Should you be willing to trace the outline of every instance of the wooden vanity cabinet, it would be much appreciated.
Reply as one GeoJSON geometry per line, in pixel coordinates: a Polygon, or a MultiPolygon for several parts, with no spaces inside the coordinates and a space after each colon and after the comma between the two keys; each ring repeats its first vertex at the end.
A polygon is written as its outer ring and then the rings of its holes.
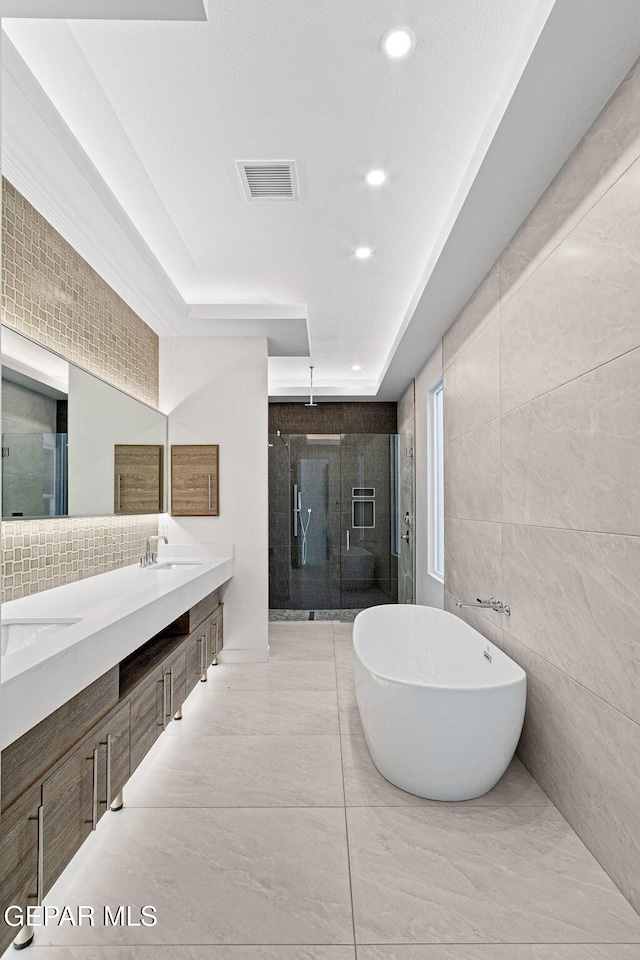
{"type": "Polygon", "coordinates": [[[131,727],[130,758],[131,772],[133,772],[144,758],[164,729],[163,714],[163,695],[164,691],[162,669],[157,669],[136,687],[131,696],[131,727]]]}
{"type": "Polygon", "coordinates": [[[166,689],[166,704],[164,712],[164,728],[169,724],[186,699],[186,673],[185,646],[184,641],[178,649],[165,660],[163,667],[166,689]]]}
{"type": "MultiPolygon", "coordinates": [[[[215,590],[165,629],[2,752],[4,804],[0,821],[0,904],[2,911],[13,903],[23,908],[37,903],[49,890],[125,784],[132,773],[166,727],[216,655],[222,643],[222,605],[215,590]]],[[[18,930],[0,922],[0,953],[8,946],[18,930]]]]}
{"type": "MultiPolygon", "coordinates": [[[[38,846],[42,839],[38,826],[38,813],[41,803],[41,790],[39,785],[28,790],[2,814],[0,822],[0,916],[4,917],[4,912],[8,906],[15,905],[23,910],[28,906],[36,906],[38,897],[38,846]]],[[[16,930],[0,922],[0,954],[8,947],[15,935],[16,930]]]]}
{"type": "Polygon", "coordinates": [[[187,695],[191,692],[206,670],[206,660],[209,643],[209,624],[205,622],[198,627],[195,631],[188,636],[185,646],[186,690],[187,695]]]}
{"type": "Polygon", "coordinates": [[[213,652],[212,659],[216,657],[222,649],[223,645],[223,605],[220,603],[210,618],[210,629],[212,637],[212,648],[213,652]]]}
{"type": "Polygon", "coordinates": [[[219,516],[219,489],[218,476],[219,446],[215,444],[171,445],[171,515],[176,516],[219,516]]]}
{"type": "Polygon", "coordinates": [[[62,706],[2,751],[0,796],[3,812],[31,786],[42,781],[54,764],[60,760],[82,739],[92,730],[98,719],[117,706],[119,698],[119,669],[116,665],[62,706]]]}
{"type": "Polygon", "coordinates": [[[198,680],[204,676],[222,648],[223,640],[222,620],[223,616],[223,605],[218,603],[213,613],[208,616],[188,637],[185,645],[186,663],[186,692],[189,693],[193,688],[198,680]]]}
{"type": "Polygon", "coordinates": [[[42,804],[44,812],[44,894],[49,890],[62,871],[107,810],[111,801],[123,787],[130,775],[129,745],[130,735],[130,708],[128,702],[119,707],[95,727],[91,734],[60,763],[42,785],[42,804]]]}
{"type": "Polygon", "coordinates": [[[42,804],[44,811],[44,893],[46,894],[92,830],[92,817],[95,813],[95,824],[98,820],[97,797],[98,783],[100,779],[104,780],[105,771],[100,752],[94,745],[92,738],[88,738],[67,757],[42,784],[42,804]],[[95,808],[92,800],[96,796],[95,808]]]}
{"type": "Polygon", "coordinates": [[[131,771],[135,770],[155,741],[173,718],[184,702],[186,691],[185,642],[175,637],[172,645],[177,648],[169,654],[138,683],[131,695],[131,771]]]}
{"type": "Polygon", "coordinates": [[[99,745],[104,748],[106,765],[107,756],[110,761],[110,769],[105,768],[105,775],[104,788],[99,794],[100,815],[108,809],[112,801],[124,787],[131,774],[130,751],[131,723],[130,718],[131,708],[130,701],[126,700],[122,705],[109,716],[99,732],[99,745]],[[107,755],[107,742],[109,742],[109,754],[107,755]]]}

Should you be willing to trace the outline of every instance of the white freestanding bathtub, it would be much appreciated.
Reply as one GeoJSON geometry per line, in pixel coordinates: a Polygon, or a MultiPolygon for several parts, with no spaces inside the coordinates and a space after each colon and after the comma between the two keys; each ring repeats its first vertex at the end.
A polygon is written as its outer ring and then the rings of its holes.
{"type": "Polygon", "coordinates": [[[465,622],[450,613],[431,607],[412,605],[382,605],[359,612],[354,623],[354,676],[357,701],[366,739],[373,762],[386,779],[407,792],[430,799],[454,801],[476,798],[492,789],[508,767],[520,736],[525,713],[526,675],[522,668],[465,622]]]}

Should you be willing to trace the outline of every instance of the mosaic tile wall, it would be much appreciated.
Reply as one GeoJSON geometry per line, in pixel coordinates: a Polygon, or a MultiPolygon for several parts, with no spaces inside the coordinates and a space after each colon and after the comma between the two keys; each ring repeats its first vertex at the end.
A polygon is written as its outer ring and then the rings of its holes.
{"type": "Polygon", "coordinates": [[[306,407],[302,401],[294,402],[274,402],[269,404],[269,434],[275,433],[278,429],[284,434],[394,434],[397,429],[397,404],[393,402],[343,402],[319,401],[318,406],[312,409],[306,407]]]}
{"type": "Polygon", "coordinates": [[[3,600],[7,601],[64,584],[93,576],[135,562],[143,551],[146,538],[157,533],[157,516],[142,517],[109,517],[39,520],[2,522],[3,562],[3,600]]]}
{"type": "Polygon", "coordinates": [[[2,209],[2,256],[3,268],[2,299],[3,323],[63,355],[72,362],[153,406],[158,404],[158,337],[142,320],[10,183],[3,179],[2,209]]]}
{"type": "MultiPolygon", "coordinates": [[[[3,322],[62,355],[79,366],[153,406],[158,406],[158,337],[54,229],[7,181],[3,181],[2,244],[2,296],[3,322]]],[[[2,522],[3,569],[2,574],[3,597],[6,601],[112,570],[135,561],[144,550],[146,537],[157,533],[157,516],[127,516],[2,522]]]]}

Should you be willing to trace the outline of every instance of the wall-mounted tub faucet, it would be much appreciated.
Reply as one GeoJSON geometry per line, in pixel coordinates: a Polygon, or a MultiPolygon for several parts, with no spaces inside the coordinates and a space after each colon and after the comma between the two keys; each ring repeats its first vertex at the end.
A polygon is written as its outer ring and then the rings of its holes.
{"type": "Polygon", "coordinates": [[[487,601],[483,601],[478,598],[476,602],[470,602],[456,601],[456,607],[460,608],[465,607],[472,607],[489,608],[498,613],[503,613],[506,617],[510,616],[510,607],[492,597],[487,601]]]}

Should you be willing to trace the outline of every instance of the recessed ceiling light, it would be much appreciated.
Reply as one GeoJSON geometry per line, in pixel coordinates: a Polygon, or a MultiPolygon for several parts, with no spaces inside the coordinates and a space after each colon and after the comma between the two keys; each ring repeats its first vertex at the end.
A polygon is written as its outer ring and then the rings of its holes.
{"type": "Polygon", "coordinates": [[[372,169],[366,174],[365,179],[368,184],[372,186],[378,186],[384,183],[387,178],[386,171],[379,169],[372,169]]]}
{"type": "Polygon", "coordinates": [[[355,256],[359,259],[363,259],[361,260],[367,259],[371,256],[372,250],[368,247],[360,247],[355,250],[355,256]]]}
{"type": "Polygon", "coordinates": [[[359,371],[362,369],[360,364],[355,364],[351,366],[352,371],[359,371]]]}
{"type": "Polygon", "coordinates": [[[399,27],[391,29],[384,37],[382,43],[383,49],[387,56],[394,59],[399,59],[408,56],[412,50],[414,45],[414,37],[412,32],[406,27],[399,27]]]}

